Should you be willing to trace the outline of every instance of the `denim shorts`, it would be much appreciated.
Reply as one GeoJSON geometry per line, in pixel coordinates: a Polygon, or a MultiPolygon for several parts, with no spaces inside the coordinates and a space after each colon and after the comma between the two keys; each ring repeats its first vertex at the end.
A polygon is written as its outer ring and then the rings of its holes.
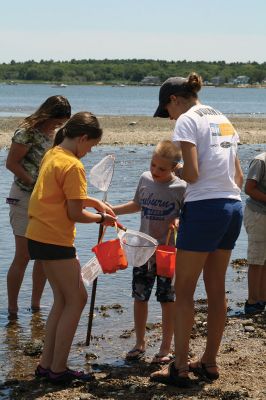
{"type": "Polygon", "coordinates": [[[211,252],[217,249],[232,250],[239,235],[243,217],[242,202],[234,199],[211,199],[189,202],[185,203],[180,216],[180,223],[176,245],[177,249],[189,251],[207,252],[211,252]]]}
{"type": "Polygon", "coordinates": [[[56,260],[69,259],[76,258],[76,251],[75,247],[69,247],[51,244],[44,243],[28,239],[28,248],[30,256],[30,259],[35,260],[56,260]]]}
{"type": "Polygon", "coordinates": [[[155,295],[160,303],[173,302],[175,298],[174,287],[170,285],[172,280],[173,279],[156,275],[156,264],[148,261],[147,263],[140,267],[134,267],[133,270],[132,293],[133,298],[139,301],[148,301],[150,297],[156,278],[157,276],[157,289],[155,295]]]}

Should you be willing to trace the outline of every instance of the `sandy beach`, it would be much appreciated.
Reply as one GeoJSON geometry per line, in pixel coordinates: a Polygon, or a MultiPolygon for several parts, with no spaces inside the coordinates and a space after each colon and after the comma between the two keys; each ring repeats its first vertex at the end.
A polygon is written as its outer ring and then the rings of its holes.
{"type": "MultiPolygon", "coordinates": [[[[170,139],[174,125],[174,121],[167,119],[139,116],[100,116],[99,119],[104,132],[101,144],[121,145],[134,144],[144,145],[151,144],[156,144],[159,140],[170,139]]],[[[242,144],[249,143],[266,143],[266,118],[253,118],[249,117],[241,118],[232,117],[230,119],[240,136],[240,140],[242,144]]],[[[11,138],[16,128],[22,120],[21,118],[13,117],[2,118],[0,120],[0,148],[9,147],[11,142],[11,138]]]]}
{"type": "MultiPolygon", "coordinates": [[[[149,356],[139,362],[123,364],[123,358],[122,354],[118,364],[114,365],[98,363],[97,354],[101,349],[101,343],[108,342],[110,346],[124,348],[129,348],[134,336],[133,330],[123,330],[122,324],[119,337],[108,339],[104,333],[100,337],[94,336],[92,342],[92,347],[86,347],[81,342],[75,349],[80,359],[84,358],[84,362],[87,371],[94,370],[96,379],[90,383],[73,383],[69,385],[53,385],[43,379],[34,379],[34,371],[40,355],[42,346],[43,330],[30,342],[20,339],[18,344],[12,342],[12,357],[15,361],[15,367],[4,383],[0,385],[0,397],[8,393],[8,397],[2,399],[23,400],[104,400],[175,400],[179,399],[194,400],[266,400],[266,394],[266,313],[256,316],[243,316],[228,317],[223,339],[218,358],[218,363],[220,367],[220,379],[212,383],[202,378],[198,379],[191,374],[192,387],[188,389],[181,389],[173,386],[154,383],[149,380],[150,373],[161,367],[152,364],[149,356]]],[[[200,356],[206,340],[206,299],[199,299],[196,303],[196,318],[191,337],[190,350],[189,356],[193,359],[200,356]]],[[[147,335],[147,348],[154,352],[158,347],[161,337],[161,325],[157,323],[149,323],[146,329],[147,335]]],[[[106,312],[111,313],[112,305],[105,305],[106,312]]],[[[16,322],[10,329],[17,330],[16,322]]]]}

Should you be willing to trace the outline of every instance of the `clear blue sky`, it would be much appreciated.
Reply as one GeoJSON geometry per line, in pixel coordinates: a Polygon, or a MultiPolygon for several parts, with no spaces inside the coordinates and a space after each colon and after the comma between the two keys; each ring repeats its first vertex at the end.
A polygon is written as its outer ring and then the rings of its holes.
{"type": "Polygon", "coordinates": [[[237,62],[256,61],[260,63],[266,61],[266,0],[166,0],[162,1],[154,0],[47,0],[43,1],[35,0],[2,0],[0,22],[0,62],[35,60],[43,60],[100,59],[130,59],[135,58],[175,60],[195,60],[237,62]]]}

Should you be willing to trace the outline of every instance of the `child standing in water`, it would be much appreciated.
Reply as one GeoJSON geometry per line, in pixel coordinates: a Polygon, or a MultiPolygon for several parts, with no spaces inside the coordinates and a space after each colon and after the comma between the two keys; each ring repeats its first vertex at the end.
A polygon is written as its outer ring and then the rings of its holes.
{"type": "Polygon", "coordinates": [[[74,246],[75,228],[75,222],[86,223],[96,222],[111,225],[116,221],[111,209],[99,200],[87,196],[87,185],[84,167],[80,160],[95,146],[101,141],[102,133],[98,121],[93,114],[86,112],[81,112],[74,115],[58,132],[55,139],[55,146],[47,152],[42,161],[40,172],[29,203],[29,222],[26,235],[29,240],[29,251],[31,259],[39,260],[42,264],[46,276],[51,286],[54,297],[54,302],[47,320],[44,347],[41,359],[34,374],[38,377],[47,377],[52,383],[66,382],[76,379],[84,381],[92,380],[92,376],[83,372],[70,370],[67,366],[67,361],[74,335],[83,309],[87,300],[87,293],[81,279],[79,262],[76,257],[76,251],[74,246]],[[94,207],[98,212],[94,213],[85,210],[85,207],[94,207]]]}
{"type": "MultiPolygon", "coordinates": [[[[186,183],[175,176],[174,171],[179,159],[179,152],[175,145],[170,141],[165,140],[159,143],[156,147],[151,159],[150,170],[142,174],[133,200],[127,203],[111,207],[113,211],[118,215],[141,211],[141,222],[140,231],[145,233],[157,239],[160,244],[165,244],[169,229],[173,229],[178,226],[178,218],[186,187],[186,183]]],[[[152,362],[157,363],[168,363],[173,357],[170,351],[173,332],[173,316],[174,290],[171,284],[171,278],[162,277],[157,275],[156,270],[155,256],[152,256],[150,260],[143,266],[133,268],[132,295],[134,299],[134,318],[136,337],[136,343],[132,350],[127,353],[126,360],[139,360],[144,356],[146,347],[145,336],[146,325],[148,314],[148,302],[156,279],[157,277],[157,287],[156,296],[161,305],[162,313],[162,340],[160,348],[157,354],[153,358],[152,362]]],[[[174,235],[171,235],[171,240],[170,244],[174,245],[174,235]]]]}
{"type": "MultiPolygon", "coordinates": [[[[62,126],[71,116],[71,107],[67,99],[63,96],[58,95],[47,98],[34,113],[24,119],[14,134],[6,162],[6,166],[14,175],[14,179],[7,202],[10,206],[10,220],[15,240],[15,255],[7,275],[8,312],[11,319],[17,318],[18,308],[18,296],[29,260],[27,240],[25,236],[28,220],[28,203],[37,178],[41,161],[46,151],[52,147],[56,130],[62,126]]],[[[40,300],[42,295],[46,280],[41,264],[36,260],[33,265],[32,278],[32,289],[31,308],[33,312],[40,310],[40,300]]]]}

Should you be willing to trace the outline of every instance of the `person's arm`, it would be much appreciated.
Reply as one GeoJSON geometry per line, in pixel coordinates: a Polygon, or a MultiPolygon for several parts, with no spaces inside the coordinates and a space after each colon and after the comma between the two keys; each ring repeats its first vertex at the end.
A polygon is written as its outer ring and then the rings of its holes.
{"type": "Polygon", "coordinates": [[[75,222],[84,223],[91,223],[95,222],[98,223],[102,223],[105,225],[113,225],[116,221],[116,217],[113,216],[107,213],[95,213],[89,212],[84,209],[83,201],[85,200],[79,199],[73,199],[69,200],[68,198],[67,203],[67,209],[68,215],[71,220],[75,222]]]}
{"type": "Polygon", "coordinates": [[[21,144],[13,142],[11,145],[7,158],[6,164],[6,168],[12,172],[13,174],[27,185],[31,186],[34,182],[34,180],[33,179],[23,167],[21,164],[21,162],[28,152],[29,150],[28,146],[21,144]]]}
{"type": "Polygon", "coordinates": [[[104,202],[92,197],[88,197],[88,198],[83,200],[83,206],[84,208],[88,207],[92,207],[96,209],[96,210],[100,212],[104,212],[108,214],[113,215],[115,218],[115,215],[112,209],[108,204],[104,203],[104,202]]]}
{"type": "Polygon", "coordinates": [[[245,193],[251,197],[253,199],[259,201],[266,202],[266,194],[260,191],[257,187],[258,182],[255,180],[251,179],[247,179],[245,186],[245,193]]]}
{"type": "Polygon", "coordinates": [[[182,141],[181,143],[182,155],[184,163],[183,168],[181,175],[182,179],[189,183],[195,183],[197,180],[199,176],[198,160],[197,153],[196,145],[190,142],[182,141]]]}
{"type": "Polygon", "coordinates": [[[242,169],[238,157],[236,157],[235,162],[235,175],[234,180],[235,178],[235,182],[240,189],[241,190],[243,185],[243,181],[244,179],[242,169]]]}
{"type": "Polygon", "coordinates": [[[132,201],[120,205],[112,206],[112,209],[116,215],[128,214],[137,212],[141,210],[141,206],[132,200],[132,201]]]}

